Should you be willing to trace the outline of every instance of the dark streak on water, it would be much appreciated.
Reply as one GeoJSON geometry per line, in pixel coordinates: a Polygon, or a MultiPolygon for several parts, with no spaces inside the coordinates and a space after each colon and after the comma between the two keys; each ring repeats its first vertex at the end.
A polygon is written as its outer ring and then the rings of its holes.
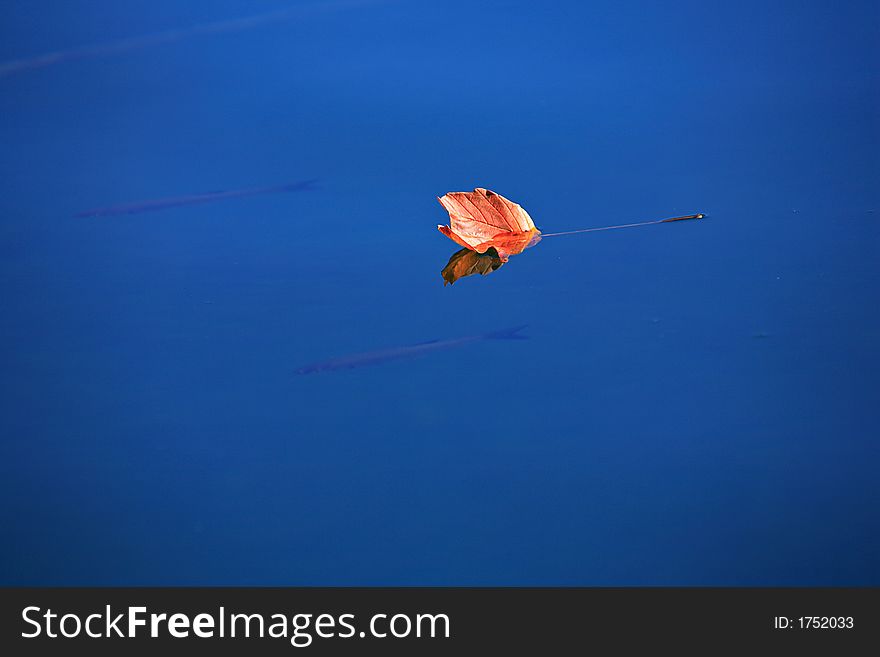
{"type": "Polygon", "coordinates": [[[520,340],[528,338],[519,334],[526,326],[519,326],[514,328],[491,331],[487,333],[446,339],[436,339],[414,344],[386,348],[368,352],[336,357],[306,365],[296,371],[300,374],[309,374],[321,372],[354,369],[367,366],[379,365],[399,360],[405,360],[431,353],[460,347],[487,340],[520,340]]]}
{"type": "Polygon", "coordinates": [[[137,214],[195,205],[229,199],[285,192],[314,190],[315,180],[298,182],[282,185],[211,192],[184,196],[155,199],[92,209],[76,213],[75,217],[109,216],[125,214],[137,214]]]}

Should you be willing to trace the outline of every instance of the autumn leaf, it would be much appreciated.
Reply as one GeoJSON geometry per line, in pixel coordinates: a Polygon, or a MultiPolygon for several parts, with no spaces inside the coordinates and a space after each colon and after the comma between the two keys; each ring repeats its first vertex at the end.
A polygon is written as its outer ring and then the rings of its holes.
{"type": "Polygon", "coordinates": [[[540,232],[535,226],[530,216],[521,206],[485,188],[477,188],[472,192],[455,192],[449,193],[438,199],[450,215],[450,226],[438,225],[439,231],[462,246],[481,254],[485,253],[490,249],[494,249],[502,263],[507,261],[509,256],[520,253],[540,240],[540,232]]]}

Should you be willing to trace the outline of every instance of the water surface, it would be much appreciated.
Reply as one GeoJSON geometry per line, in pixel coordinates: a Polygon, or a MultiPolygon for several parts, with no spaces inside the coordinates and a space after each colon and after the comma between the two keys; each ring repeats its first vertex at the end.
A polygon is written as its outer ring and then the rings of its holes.
{"type": "MultiPolygon", "coordinates": [[[[677,3],[389,2],[335,7],[286,20],[56,64],[0,78],[0,291],[0,497],[0,584],[579,585],[879,585],[878,399],[880,110],[876,3],[677,3]],[[444,286],[440,271],[457,247],[435,230],[447,218],[436,196],[486,186],[523,205],[541,229],[552,232],[706,212],[706,220],[546,239],[492,273],[444,286]],[[299,377],[296,369],[316,361],[437,339],[446,340],[526,324],[529,341],[485,341],[369,367],[299,377]],[[225,200],[141,214],[74,218],[84,209],[317,179],[314,190],[225,200]]],[[[104,0],[72,3],[8,2],[0,29],[0,62],[283,9],[292,2],[156,2],[139,7],[104,0]]]]}

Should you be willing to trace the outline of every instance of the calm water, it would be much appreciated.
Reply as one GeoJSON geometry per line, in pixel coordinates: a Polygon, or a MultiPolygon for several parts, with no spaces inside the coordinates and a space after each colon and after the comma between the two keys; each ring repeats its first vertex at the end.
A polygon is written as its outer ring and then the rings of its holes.
{"type": "Polygon", "coordinates": [[[0,360],[0,584],[880,585],[880,375],[880,240],[880,11],[876,2],[629,3],[439,2],[317,3],[279,18],[77,57],[70,49],[276,11],[293,3],[225,1],[129,3],[14,0],[2,5],[0,62],[66,51],[57,63],[0,76],[0,360]],[[707,220],[547,239],[487,277],[469,277],[445,289],[439,271],[458,247],[435,230],[447,217],[435,196],[485,186],[521,203],[548,233],[705,211],[707,220]],[[528,323],[528,341],[487,341],[372,367],[302,376],[294,371],[316,360],[436,339],[450,339],[528,323]],[[317,179],[315,190],[246,197],[143,214],[74,218],[89,207],[317,179]]]}

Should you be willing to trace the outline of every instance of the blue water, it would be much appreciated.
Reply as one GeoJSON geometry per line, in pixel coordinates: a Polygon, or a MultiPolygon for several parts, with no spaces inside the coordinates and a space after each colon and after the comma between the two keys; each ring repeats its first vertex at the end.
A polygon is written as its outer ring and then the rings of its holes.
{"type": "MultiPolygon", "coordinates": [[[[880,9],[876,2],[390,2],[326,4],[272,22],[60,61],[0,77],[0,528],[1,584],[544,585],[880,585],[880,347],[880,73],[880,9]],[[524,205],[542,231],[552,232],[705,212],[706,220],[546,239],[491,274],[444,287],[439,271],[458,247],[435,230],[447,217],[436,196],[480,185],[524,205]],[[466,336],[528,323],[529,341],[486,341],[371,367],[301,376],[294,371],[312,361],[431,340],[466,336]],[[73,218],[88,208],[315,178],[316,190],[240,198],[143,214],[73,218]]],[[[12,2],[2,5],[0,63],[291,7],[283,1],[12,2]]]]}

